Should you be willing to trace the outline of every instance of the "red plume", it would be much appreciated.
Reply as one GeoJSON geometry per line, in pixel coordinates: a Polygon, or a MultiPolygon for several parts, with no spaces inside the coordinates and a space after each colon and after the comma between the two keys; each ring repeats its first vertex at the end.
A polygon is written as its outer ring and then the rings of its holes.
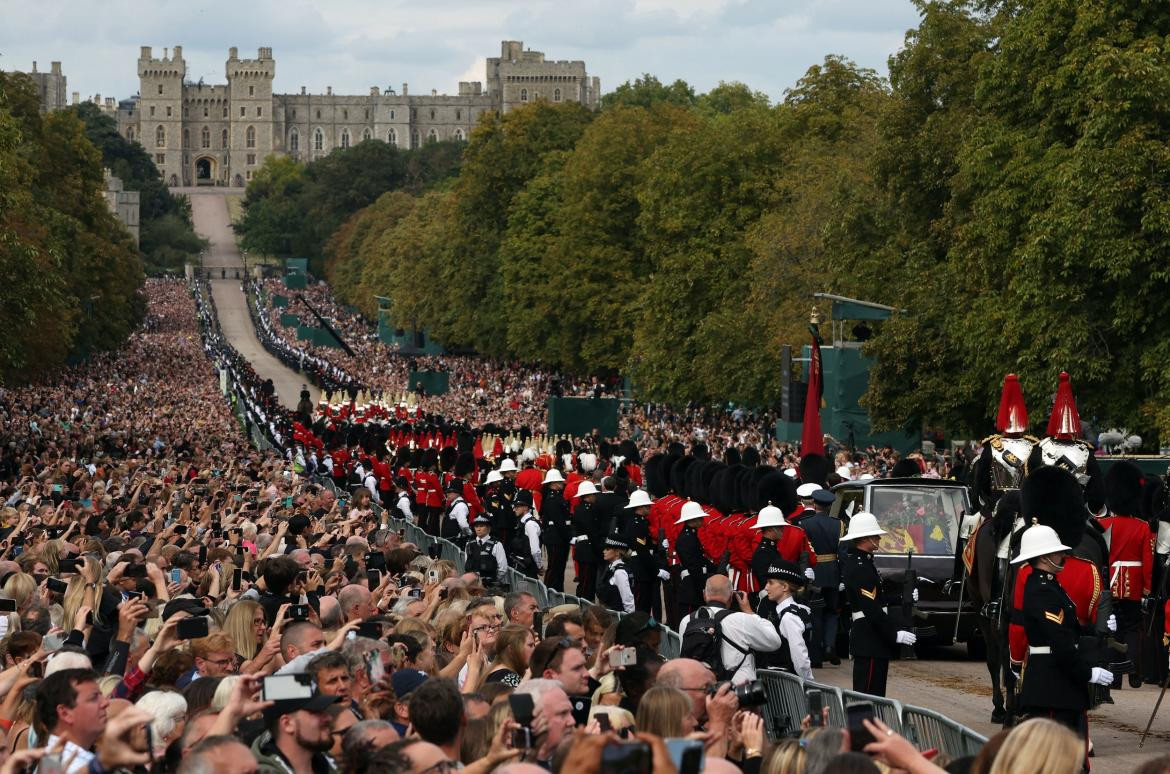
{"type": "Polygon", "coordinates": [[[1080,420],[1071,386],[1069,374],[1061,371],[1054,405],[1047,429],[1047,435],[1063,440],[1071,440],[1080,436],[1081,432],[1080,420]]]}
{"type": "Polygon", "coordinates": [[[997,428],[1001,433],[1020,434],[1026,432],[1028,424],[1028,417],[1021,386],[1016,374],[1008,374],[1005,378],[1001,395],[997,421],[997,428]]]}

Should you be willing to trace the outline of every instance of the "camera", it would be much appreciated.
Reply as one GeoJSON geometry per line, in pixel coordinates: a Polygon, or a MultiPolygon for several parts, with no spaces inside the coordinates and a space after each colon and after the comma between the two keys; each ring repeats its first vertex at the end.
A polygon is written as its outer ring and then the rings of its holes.
{"type": "MultiPolygon", "coordinates": [[[[763,706],[768,701],[762,681],[756,680],[733,688],[740,707],[745,708],[763,706]]],[[[708,690],[708,695],[715,696],[723,685],[731,685],[730,681],[721,681],[713,684],[708,690]]]]}

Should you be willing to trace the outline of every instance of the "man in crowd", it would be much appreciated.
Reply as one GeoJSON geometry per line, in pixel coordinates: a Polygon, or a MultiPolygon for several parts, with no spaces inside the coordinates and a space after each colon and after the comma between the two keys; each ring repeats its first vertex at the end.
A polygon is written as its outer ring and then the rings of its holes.
{"type": "Polygon", "coordinates": [[[314,691],[310,695],[302,698],[276,700],[263,713],[266,729],[251,746],[259,765],[260,774],[286,774],[290,772],[313,772],[317,774],[329,774],[337,770],[335,763],[327,753],[333,745],[329,707],[343,699],[339,696],[328,695],[314,691]]]}
{"type": "Polygon", "coordinates": [[[68,774],[84,771],[94,758],[94,747],[106,729],[109,701],[98,687],[99,674],[88,669],[65,669],[52,674],[41,681],[36,693],[36,716],[40,725],[48,730],[49,736],[45,743],[45,748],[54,749],[62,744],[61,759],[72,758],[68,774]]]}

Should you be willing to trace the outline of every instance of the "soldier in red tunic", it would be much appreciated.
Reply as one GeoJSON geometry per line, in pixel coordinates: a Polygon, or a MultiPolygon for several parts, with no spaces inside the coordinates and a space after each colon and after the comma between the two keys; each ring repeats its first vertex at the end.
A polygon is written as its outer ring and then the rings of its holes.
{"type": "MultiPolygon", "coordinates": [[[[1109,586],[1119,631],[1119,638],[1128,646],[1130,658],[1138,662],[1143,597],[1148,597],[1151,591],[1153,570],[1153,535],[1147,522],[1139,516],[1145,476],[1133,462],[1119,461],[1110,468],[1104,478],[1106,501],[1110,515],[1100,520],[1109,538],[1109,586]]],[[[1131,687],[1141,687],[1141,674],[1136,670],[1128,676],[1131,687]]],[[[1121,688],[1120,675],[1115,675],[1114,688],[1121,688]]]]}

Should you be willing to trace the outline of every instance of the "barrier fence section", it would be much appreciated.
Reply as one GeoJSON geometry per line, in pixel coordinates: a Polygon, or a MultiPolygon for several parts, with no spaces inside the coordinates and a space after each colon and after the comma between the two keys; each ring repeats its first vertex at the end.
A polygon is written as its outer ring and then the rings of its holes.
{"type": "Polygon", "coordinates": [[[920,749],[936,748],[942,754],[950,758],[976,754],[987,741],[985,737],[933,710],[902,704],[896,700],[856,692],[804,679],[794,674],[772,669],[758,670],[758,677],[764,688],[766,699],[764,711],[766,732],[773,741],[799,736],[801,721],[808,713],[808,691],[820,690],[823,702],[829,709],[829,723],[835,726],[847,727],[846,707],[860,702],[873,705],[875,715],[897,732],[905,736],[920,749]]]}

